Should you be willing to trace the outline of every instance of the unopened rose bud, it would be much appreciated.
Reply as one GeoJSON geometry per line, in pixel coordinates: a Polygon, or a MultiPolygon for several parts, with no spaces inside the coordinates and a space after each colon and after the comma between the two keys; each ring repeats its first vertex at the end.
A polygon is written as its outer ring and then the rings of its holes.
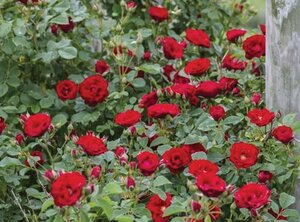
{"type": "Polygon", "coordinates": [[[71,151],[71,155],[72,157],[76,157],[78,155],[78,151],[76,149],[72,149],[71,151]]]}
{"type": "Polygon", "coordinates": [[[23,134],[19,133],[20,134],[17,134],[15,138],[18,144],[20,145],[24,142],[24,138],[23,134]]]}
{"type": "Polygon", "coordinates": [[[48,181],[50,182],[55,179],[55,171],[54,171],[50,169],[48,171],[47,169],[44,173],[44,178],[48,181]]]}
{"type": "Polygon", "coordinates": [[[134,178],[133,178],[129,176],[127,178],[126,184],[126,188],[129,189],[134,189],[135,187],[135,182],[134,178]]]}
{"type": "Polygon", "coordinates": [[[197,213],[201,210],[201,206],[199,202],[193,200],[191,204],[192,210],[197,213]]]}
{"type": "Polygon", "coordinates": [[[119,147],[116,147],[114,152],[115,152],[116,157],[119,158],[123,157],[126,153],[127,152],[126,148],[118,146],[119,147]]]}
{"type": "Polygon", "coordinates": [[[145,61],[149,61],[151,58],[151,52],[150,51],[146,51],[145,53],[144,51],[143,58],[145,61]]]}
{"type": "Polygon", "coordinates": [[[261,94],[259,93],[254,93],[252,96],[251,101],[253,104],[258,105],[260,102],[261,98],[261,94]]]}
{"type": "Polygon", "coordinates": [[[93,178],[97,179],[101,177],[101,166],[97,166],[93,167],[90,174],[91,178],[93,178]]]}
{"type": "Polygon", "coordinates": [[[95,185],[93,184],[89,184],[86,188],[86,190],[88,193],[89,194],[93,193],[95,189],[95,185]]]}
{"type": "Polygon", "coordinates": [[[51,24],[50,28],[53,35],[57,36],[58,34],[58,26],[54,24],[51,24]]]}
{"type": "Polygon", "coordinates": [[[267,171],[259,171],[258,179],[260,183],[266,183],[266,182],[271,180],[273,176],[273,174],[271,172],[267,171]]]}
{"type": "Polygon", "coordinates": [[[240,89],[237,87],[235,87],[232,91],[233,96],[234,95],[238,95],[240,93],[240,89]]]}
{"type": "Polygon", "coordinates": [[[133,161],[132,160],[129,164],[130,169],[132,170],[136,169],[137,165],[137,163],[133,161]]]}
{"type": "Polygon", "coordinates": [[[119,159],[120,165],[122,165],[123,166],[127,164],[128,163],[128,159],[124,157],[122,157],[119,159]]]}
{"type": "Polygon", "coordinates": [[[132,135],[136,135],[137,131],[135,126],[131,126],[130,128],[129,126],[129,131],[130,131],[132,135]]]}
{"type": "Polygon", "coordinates": [[[179,43],[184,49],[187,48],[188,45],[186,41],[184,40],[180,41],[179,43]]]}
{"type": "Polygon", "coordinates": [[[250,99],[246,96],[245,95],[244,102],[245,103],[247,104],[250,103],[250,99]]]}
{"type": "Polygon", "coordinates": [[[21,113],[20,118],[21,123],[23,123],[28,119],[29,115],[28,114],[24,115],[26,114],[22,114],[21,113]]]}
{"type": "Polygon", "coordinates": [[[138,5],[134,2],[136,1],[129,1],[128,3],[127,1],[126,8],[128,11],[134,11],[137,6],[138,5]]]}

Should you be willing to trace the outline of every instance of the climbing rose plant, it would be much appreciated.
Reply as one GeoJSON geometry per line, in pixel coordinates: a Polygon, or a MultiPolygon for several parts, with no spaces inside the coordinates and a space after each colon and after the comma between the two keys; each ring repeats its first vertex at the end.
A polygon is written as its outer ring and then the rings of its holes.
{"type": "Polygon", "coordinates": [[[300,123],[295,120],[296,114],[282,116],[279,110],[269,110],[264,104],[265,90],[264,71],[266,30],[264,24],[248,31],[244,25],[256,13],[246,0],[204,1],[170,0],[160,5],[157,1],[139,0],[133,1],[93,0],[89,1],[69,0],[8,0],[0,2],[0,98],[0,179],[1,221],[35,221],[60,222],[64,221],[179,222],[298,221],[299,213],[291,208],[295,201],[293,195],[299,168],[299,158],[294,135],[300,132],[300,123]]]}

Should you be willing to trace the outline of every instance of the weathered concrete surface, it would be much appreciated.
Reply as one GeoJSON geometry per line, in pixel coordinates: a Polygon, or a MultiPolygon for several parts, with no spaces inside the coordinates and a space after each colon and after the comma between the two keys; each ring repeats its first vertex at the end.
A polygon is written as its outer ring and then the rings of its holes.
{"type": "MultiPolygon", "coordinates": [[[[279,110],[283,113],[298,113],[298,117],[300,120],[300,0],[266,0],[267,6],[267,42],[266,65],[266,86],[267,106],[273,110],[279,110]]],[[[297,200],[296,208],[300,211],[300,180],[299,178],[297,186],[296,192],[297,200]]]]}

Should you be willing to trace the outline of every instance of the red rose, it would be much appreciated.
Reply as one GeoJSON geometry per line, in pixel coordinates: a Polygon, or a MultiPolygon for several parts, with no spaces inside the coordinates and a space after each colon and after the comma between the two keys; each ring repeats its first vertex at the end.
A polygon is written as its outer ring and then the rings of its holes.
{"type": "Polygon", "coordinates": [[[108,95],[108,83],[102,76],[98,75],[92,75],[85,79],[79,86],[79,92],[85,103],[91,106],[95,106],[99,103],[103,102],[106,98],[108,95]]]}
{"type": "Polygon", "coordinates": [[[136,185],[135,182],[134,178],[129,176],[127,178],[126,184],[126,188],[129,189],[134,189],[136,185]]]}
{"type": "Polygon", "coordinates": [[[250,122],[255,124],[260,127],[265,126],[272,122],[275,117],[275,115],[274,113],[269,111],[269,110],[265,108],[263,109],[254,109],[248,112],[247,116],[250,120],[250,122]]]}
{"type": "Polygon", "coordinates": [[[197,88],[197,94],[205,98],[212,98],[216,97],[219,93],[219,84],[213,81],[204,81],[199,84],[197,88]]]}
{"type": "Polygon", "coordinates": [[[58,26],[54,24],[51,24],[50,27],[52,34],[54,34],[56,37],[58,34],[58,26]]]}
{"type": "Polygon", "coordinates": [[[265,36],[263,35],[254,35],[250,37],[249,37],[244,41],[243,46],[243,50],[245,51],[247,60],[248,59],[251,59],[255,57],[259,58],[265,55],[265,36]]]}
{"type": "Polygon", "coordinates": [[[77,146],[81,146],[85,153],[89,154],[87,155],[96,156],[102,154],[104,154],[107,150],[107,148],[104,143],[102,139],[95,136],[91,134],[87,134],[89,135],[80,136],[77,142],[77,146]]]}
{"type": "Polygon", "coordinates": [[[131,2],[127,2],[127,9],[133,9],[137,7],[137,5],[135,1],[129,1],[131,2]]]}
{"type": "Polygon", "coordinates": [[[181,173],[191,160],[191,158],[189,153],[186,149],[180,148],[172,148],[168,150],[162,155],[162,157],[166,166],[171,172],[171,173],[176,174],[181,173]]]}
{"type": "Polygon", "coordinates": [[[159,165],[159,158],[157,154],[146,151],[140,152],[137,156],[138,167],[141,173],[145,176],[149,176],[155,172],[159,165]]]}
{"type": "Polygon", "coordinates": [[[49,128],[51,123],[51,119],[49,115],[42,113],[38,114],[35,114],[30,116],[24,123],[24,132],[26,136],[33,138],[41,136],[45,133],[46,133],[49,128]]]}
{"type": "Polygon", "coordinates": [[[152,19],[153,19],[157,22],[161,22],[168,19],[169,15],[168,10],[165,8],[161,6],[159,7],[153,6],[149,8],[148,12],[152,19]]]}
{"type": "Polygon", "coordinates": [[[269,199],[271,195],[271,192],[265,185],[261,184],[252,183],[248,183],[239,189],[234,195],[234,199],[237,206],[237,207],[242,208],[246,208],[250,210],[254,210],[259,208],[269,203],[269,199]]]}
{"type": "Polygon", "coordinates": [[[226,189],[226,185],[225,181],[214,173],[199,173],[197,176],[196,180],[196,184],[198,188],[202,193],[208,197],[217,197],[222,194],[225,190],[226,189]]]}
{"type": "Polygon", "coordinates": [[[190,164],[189,165],[189,173],[196,177],[200,174],[203,173],[211,173],[215,174],[218,173],[219,169],[218,165],[208,160],[203,159],[199,159],[197,160],[192,160],[190,164]]]}
{"type": "Polygon", "coordinates": [[[169,87],[165,88],[165,91],[171,95],[172,95],[176,96],[177,94],[181,95],[184,99],[188,99],[191,105],[194,105],[198,103],[199,101],[199,100],[196,96],[196,87],[193,85],[186,83],[177,83],[169,87]]]}
{"type": "Polygon", "coordinates": [[[98,60],[95,65],[95,69],[96,73],[102,74],[109,70],[110,67],[109,66],[106,62],[107,61],[102,60],[98,60]]]}
{"type": "Polygon", "coordinates": [[[184,69],[185,73],[189,74],[190,75],[196,76],[200,76],[207,72],[209,69],[211,65],[210,60],[206,58],[199,58],[194,60],[193,60],[187,63],[187,64],[184,69]]]}
{"type": "Polygon", "coordinates": [[[219,85],[220,89],[228,92],[232,91],[236,86],[237,88],[238,82],[235,78],[234,80],[234,78],[222,77],[219,81],[219,85]]]}
{"type": "Polygon", "coordinates": [[[58,25],[61,30],[66,33],[73,30],[75,26],[75,25],[71,17],[68,17],[68,24],[60,24],[58,25]]]}
{"type": "Polygon", "coordinates": [[[173,82],[176,83],[188,83],[191,81],[187,78],[182,76],[179,76],[179,71],[178,71],[171,65],[166,65],[163,67],[164,73],[164,74],[167,78],[168,80],[173,82]]]}
{"type": "Polygon", "coordinates": [[[124,156],[127,152],[126,148],[119,146],[116,147],[114,152],[117,158],[121,158],[124,157],[124,156]]]}
{"type": "Polygon", "coordinates": [[[211,46],[209,37],[206,32],[200,29],[194,29],[190,28],[185,31],[186,37],[187,40],[193,44],[198,46],[202,46],[206,48],[210,48],[210,46],[211,46]]]}
{"type": "Polygon", "coordinates": [[[209,111],[210,114],[215,121],[218,121],[225,118],[225,112],[224,108],[220,105],[215,105],[217,106],[212,106],[209,111]]]}
{"type": "Polygon", "coordinates": [[[5,121],[1,116],[0,119],[0,135],[1,135],[6,127],[6,125],[5,121]]]}
{"type": "Polygon", "coordinates": [[[149,201],[146,206],[146,208],[150,211],[152,216],[153,222],[167,222],[169,221],[169,217],[163,217],[164,210],[171,205],[172,197],[170,193],[164,193],[166,194],[166,198],[167,199],[163,200],[156,194],[152,195],[149,201]]]}
{"type": "Polygon", "coordinates": [[[97,179],[100,178],[101,174],[101,170],[102,170],[101,166],[96,166],[92,168],[90,175],[90,177],[97,179]]]}
{"type": "Polygon", "coordinates": [[[140,108],[146,108],[157,103],[158,99],[157,93],[158,92],[154,91],[148,94],[144,94],[140,100],[138,106],[140,108]]]}
{"type": "Polygon", "coordinates": [[[156,104],[149,107],[148,108],[147,113],[148,117],[157,119],[158,118],[163,118],[169,115],[173,117],[174,117],[180,114],[180,110],[178,106],[176,104],[172,104],[162,103],[160,104],[156,104]]]}
{"type": "Polygon", "coordinates": [[[207,153],[207,151],[201,143],[196,143],[192,144],[185,144],[182,146],[180,147],[187,150],[190,155],[192,155],[194,153],[198,152],[202,152],[207,153]]]}
{"type": "Polygon", "coordinates": [[[265,34],[266,36],[266,28],[265,24],[261,24],[260,27],[260,29],[264,36],[265,34]]]}
{"type": "Polygon", "coordinates": [[[222,68],[224,68],[228,70],[235,70],[233,71],[239,70],[243,71],[246,67],[247,66],[247,62],[242,61],[237,59],[230,54],[227,54],[224,58],[222,62],[222,68]]]}
{"type": "Polygon", "coordinates": [[[276,128],[272,131],[272,136],[274,137],[279,141],[285,144],[287,144],[292,140],[293,140],[294,137],[292,128],[291,128],[287,126],[283,125],[281,126],[280,126],[276,128]]]}
{"type": "Polygon", "coordinates": [[[240,29],[232,29],[228,31],[227,31],[226,35],[229,42],[235,43],[237,42],[239,37],[241,37],[245,35],[247,31],[240,29]]]}
{"type": "Polygon", "coordinates": [[[251,98],[251,101],[254,105],[258,105],[260,102],[261,98],[261,94],[259,93],[254,93],[251,98]]]}
{"type": "Polygon", "coordinates": [[[86,180],[84,176],[81,173],[77,172],[69,172],[61,174],[52,184],[51,187],[51,194],[54,200],[55,205],[59,207],[70,206],[72,206],[76,204],[76,203],[81,197],[83,187],[86,185],[86,180]]]}
{"type": "Polygon", "coordinates": [[[143,58],[145,61],[149,61],[151,58],[151,52],[150,51],[146,51],[145,53],[144,51],[143,58]]]}
{"type": "Polygon", "coordinates": [[[134,110],[127,110],[127,111],[120,113],[117,114],[115,118],[115,123],[121,126],[125,127],[129,127],[136,124],[137,123],[141,120],[141,114],[138,112],[134,110]]]}
{"type": "Polygon", "coordinates": [[[257,147],[251,144],[246,143],[242,142],[238,142],[233,144],[230,150],[230,161],[234,164],[236,168],[240,169],[242,168],[246,169],[256,164],[258,158],[259,150],[257,147]]]}
{"type": "Polygon", "coordinates": [[[60,81],[56,86],[56,93],[58,97],[59,98],[64,101],[65,100],[70,100],[75,99],[77,94],[78,88],[75,82],[74,82],[70,80],[62,80],[64,81],[60,81]]]}
{"type": "Polygon", "coordinates": [[[34,162],[34,166],[37,167],[43,164],[44,163],[43,154],[41,151],[34,151],[30,152],[30,157],[24,161],[24,164],[28,167],[30,167],[29,160],[35,161],[34,162]],[[38,160],[35,160],[31,157],[38,157],[38,160]]]}
{"type": "Polygon", "coordinates": [[[17,134],[15,138],[18,144],[20,145],[24,142],[24,138],[23,134],[19,133],[20,134],[17,134]]]}
{"type": "Polygon", "coordinates": [[[166,37],[162,40],[163,52],[166,59],[179,59],[183,57],[183,51],[184,49],[182,45],[177,42],[174,38],[170,37],[166,37]]]}
{"type": "Polygon", "coordinates": [[[262,183],[266,183],[266,182],[271,180],[273,176],[273,174],[271,172],[267,171],[259,171],[258,178],[259,182],[262,183]]]}

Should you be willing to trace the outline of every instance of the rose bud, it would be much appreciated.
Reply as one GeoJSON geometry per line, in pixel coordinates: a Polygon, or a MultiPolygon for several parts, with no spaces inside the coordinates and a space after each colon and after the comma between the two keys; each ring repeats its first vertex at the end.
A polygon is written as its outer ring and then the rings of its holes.
{"type": "Polygon", "coordinates": [[[78,150],[74,149],[71,150],[71,155],[72,157],[76,157],[78,154],[79,153],[78,150]]]}
{"type": "Polygon", "coordinates": [[[115,148],[115,154],[117,158],[119,158],[123,157],[126,153],[127,152],[126,148],[118,146],[118,147],[115,148]]]}
{"type": "Polygon", "coordinates": [[[120,165],[124,166],[125,165],[129,162],[128,161],[127,157],[121,157],[119,160],[120,165]]]}
{"type": "Polygon", "coordinates": [[[53,35],[54,34],[56,37],[58,34],[58,26],[54,24],[51,24],[50,28],[53,35]]]}
{"type": "Polygon", "coordinates": [[[46,170],[44,173],[44,178],[48,181],[50,182],[55,179],[56,174],[54,170],[48,169],[50,170],[46,170]]]}
{"type": "Polygon", "coordinates": [[[20,134],[17,134],[15,138],[18,144],[20,145],[24,142],[24,138],[23,134],[19,133],[20,134]]]}
{"type": "Polygon", "coordinates": [[[135,187],[135,182],[134,178],[133,178],[129,176],[127,177],[126,188],[129,189],[134,189],[135,187]]]}
{"type": "Polygon", "coordinates": [[[143,58],[145,61],[149,61],[151,58],[151,52],[150,51],[146,51],[145,53],[144,51],[143,58]]]}
{"type": "Polygon", "coordinates": [[[261,94],[259,93],[254,93],[251,98],[251,101],[254,105],[258,105],[260,102],[261,98],[261,94]]]}
{"type": "Polygon", "coordinates": [[[95,189],[95,185],[94,184],[90,184],[86,187],[86,191],[90,194],[93,193],[95,189]]]}
{"type": "Polygon", "coordinates": [[[129,126],[129,130],[132,135],[136,135],[137,131],[136,132],[136,127],[135,126],[131,126],[130,128],[129,126]]]}
{"type": "Polygon", "coordinates": [[[244,8],[243,4],[240,4],[239,3],[235,4],[234,8],[235,6],[235,11],[239,13],[242,13],[243,12],[243,8],[244,8]]]}
{"type": "Polygon", "coordinates": [[[24,115],[26,114],[21,114],[20,117],[20,122],[23,123],[28,119],[29,115],[28,114],[24,115]]]}
{"type": "Polygon", "coordinates": [[[101,177],[101,166],[96,166],[92,168],[90,175],[91,177],[97,179],[101,177]]]}
{"type": "Polygon", "coordinates": [[[137,4],[133,1],[129,1],[126,5],[126,9],[129,11],[134,11],[134,10],[137,6],[137,4]]]}
{"type": "Polygon", "coordinates": [[[199,202],[193,200],[191,204],[192,210],[197,213],[201,210],[201,206],[199,202]]]}
{"type": "Polygon", "coordinates": [[[238,95],[240,93],[240,89],[237,87],[235,87],[232,91],[233,96],[234,95],[238,95]]]}
{"type": "Polygon", "coordinates": [[[137,165],[137,163],[133,161],[132,160],[129,164],[130,169],[132,170],[136,169],[137,165]]]}
{"type": "Polygon", "coordinates": [[[185,49],[186,49],[188,45],[186,41],[183,40],[179,42],[180,45],[185,49]]]}
{"type": "Polygon", "coordinates": [[[258,179],[260,183],[266,183],[266,182],[271,180],[273,176],[273,174],[271,172],[267,171],[259,171],[258,179]]]}
{"type": "Polygon", "coordinates": [[[224,108],[220,105],[215,105],[217,106],[212,106],[209,111],[210,114],[215,121],[218,121],[225,118],[225,113],[226,115],[224,108]]]}
{"type": "Polygon", "coordinates": [[[6,127],[6,125],[5,121],[1,116],[0,119],[0,135],[1,135],[6,127]]]}

